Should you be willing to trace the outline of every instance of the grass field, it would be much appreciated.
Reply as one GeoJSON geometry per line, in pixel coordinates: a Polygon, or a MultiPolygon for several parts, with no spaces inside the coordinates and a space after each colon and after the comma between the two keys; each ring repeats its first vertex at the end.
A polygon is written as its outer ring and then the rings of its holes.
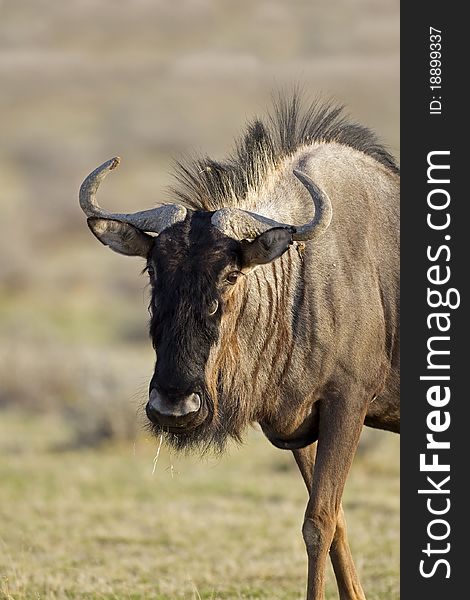
{"type": "MultiPolygon", "coordinates": [[[[220,458],[190,458],[169,454],[163,446],[154,470],[157,441],[139,437],[134,443],[113,444],[100,449],[60,452],[54,450],[68,436],[63,421],[49,416],[29,418],[9,411],[2,413],[0,435],[0,598],[7,600],[72,599],[239,599],[302,600],[305,583],[306,559],[300,530],[307,495],[290,454],[272,448],[258,431],[251,432],[245,445],[220,458]]],[[[348,519],[352,550],[369,599],[398,600],[398,437],[383,433],[373,437],[373,444],[357,456],[347,487],[344,504],[348,519]]],[[[337,598],[330,568],[327,599],[337,598]]]]}

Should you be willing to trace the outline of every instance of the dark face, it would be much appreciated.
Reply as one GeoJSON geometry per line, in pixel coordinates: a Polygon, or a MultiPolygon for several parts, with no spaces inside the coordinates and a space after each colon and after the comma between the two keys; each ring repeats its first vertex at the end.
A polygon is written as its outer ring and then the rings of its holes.
{"type": "Polygon", "coordinates": [[[293,241],[290,228],[275,227],[260,234],[253,241],[244,240],[238,241],[225,235],[211,223],[212,212],[188,212],[186,219],[166,228],[156,238],[131,225],[114,219],[88,218],[88,225],[101,242],[121,254],[145,257],[152,288],[150,334],[157,357],[155,369],[150,385],[146,413],[155,433],[168,432],[170,442],[179,447],[214,444],[222,449],[228,435],[238,437],[237,427],[230,423],[230,415],[236,414],[233,404],[236,400],[223,398],[225,404],[216,406],[219,377],[217,369],[207,367],[211,350],[219,341],[222,319],[227,319],[226,323],[235,323],[237,301],[243,298],[242,290],[251,270],[279,258],[293,241]],[[207,379],[211,381],[212,396],[209,392],[207,379]]]}
{"type": "Polygon", "coordinates": [[[217,344],[222,313],[227,310],[227,299],[236,286],[239,279],[246,276],[241,273],[243,257],[240,243],[225,236],[210,224],[210,213],[196,212],[185,220],[164,231],[156,238],[148,259],[147,267],[152,288],[150,334],[157,357],[155,371],[149,386],[149,400],[146,407],[147,418],[159,429],[181,436],[209,426],[214,416],[214,405],[205,385],[205,370],[211,347],[217,344]]]}

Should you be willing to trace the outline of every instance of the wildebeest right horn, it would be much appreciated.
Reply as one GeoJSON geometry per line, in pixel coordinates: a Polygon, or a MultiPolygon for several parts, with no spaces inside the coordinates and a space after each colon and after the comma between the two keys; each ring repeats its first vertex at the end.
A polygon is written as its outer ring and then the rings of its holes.
{"type": "Polygon", "coordinates": [[[87,217],[94,217],[119,221],[133,225],[141,231],[159,233],[172,225],[185,219],[187,212],[184,206],[172,204],[164,205],[160,205],[155,208],[134,213],[111,213],[106,211],[99,206],[96,200],[96,193],[101,182],[111,170],[115,169],[120,164],[120,157],[116,157],[104,163],[87,176],[80,187],[79,198],[80,205],[87,217]]]}
{"type": "Polygon", "coordinates": [[[211,220],[212,224],[225,234],[236,239],[253,239],[262,233],[273,228],[283,228],[291,230],[293,241],[305,241],[320,237],[326,230],[330,224],[332,217],[332,208],[330,199],[312,180],[309,176],[295,169],[293,173],[306,188],[310,194],[315,208],[314,218],[309,222],[300,226],[282,223],[261,215],[235,208],[224,208],[216,211],[211,220]]]}

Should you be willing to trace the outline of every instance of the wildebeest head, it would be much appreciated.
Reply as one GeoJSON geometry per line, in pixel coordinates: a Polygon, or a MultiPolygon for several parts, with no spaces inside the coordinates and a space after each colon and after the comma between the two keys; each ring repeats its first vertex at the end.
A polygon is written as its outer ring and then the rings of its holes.
{"type": "Polygon", "coordinates": [[[86,178],[80,189],[80,204],[87,216],[90,229],[100,241],[118,253],[145,258],[152,291],[150,307],[150,334],[157,356],[155,370],[150,383],[146,414],[156,431],[166,431],[173,434],[170,439],[179,446],[201,441],[218,441],[231,432],[226,423],[221,424],[216,397],[207,381],[207,365],[211,349],[219,342],[221,320],[229,317],[234,305],[233,298],[253,269],[278,259],[294,241],[312,239],[323,233],[331,221],[331,205],[329,200],[305,174],[293,171],[310,192],[315,208],[315,215],[311,222],[301,226],[290,226],[241,209],[225,208],[214,211],[192,211],[180,205],[166,205],[133,214],[115,214],[104,211],[96,202],[95,195],[101,180],[120,163],[116,158],[103,164],[86,178]]]}

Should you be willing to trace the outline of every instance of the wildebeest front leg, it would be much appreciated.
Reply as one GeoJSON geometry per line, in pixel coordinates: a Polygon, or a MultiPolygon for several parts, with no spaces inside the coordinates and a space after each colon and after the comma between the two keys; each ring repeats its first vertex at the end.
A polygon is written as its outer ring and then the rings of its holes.
{"type": "Polygon", "coordinates": [[[349,546],[347,534],[347,527],[343,509],[341,504],[338,514],[335,533],[332,544],[330,548],[330,556],[333,566],[337,582],[340,598],[340,600],[366,600],[365,595],[358,577],[349,546]]]}
{"type": "MultiPolygon", "coordinates": [[[[341,600],[365,600],[365,596],[357,574],[349,546],[347,534],[347,528],[342,505],[340,505],[336,525],[335,531],[330,549],[330,556],[333,566],[337,582],[339,594],[341,600]]],[[[310,495],[312,488],[313,472],[316,450],[316,445],[313,444],[304,448],[293,451],[295,459],[304,479],[307,488],[310,495]]]]}
{"type": "MultiPolygon", "coordinates": [[[[308,554],[308,579],[307,600],[323,600],[326,558],[331,547],[337,526],[342,494],[348,473],[355,453],[365,417],[366,402],[359,404],[358,395],[353,393],[346,395],[335,393],[321,401],[320,408],[319,433],[316,461],[313,470],[313,481],[302,530],[308,554]]],[[[339,558],[344,559],[344,554],[338,553],[345,543],[334,546],[332,556],[335,560],[339,558]]],[[[362,598],[356,595],[351,596],[343,595],[344,600],[362,598]]],[[[341,565],[337,562],[337,566],[341,573],[341,565]]]]}

